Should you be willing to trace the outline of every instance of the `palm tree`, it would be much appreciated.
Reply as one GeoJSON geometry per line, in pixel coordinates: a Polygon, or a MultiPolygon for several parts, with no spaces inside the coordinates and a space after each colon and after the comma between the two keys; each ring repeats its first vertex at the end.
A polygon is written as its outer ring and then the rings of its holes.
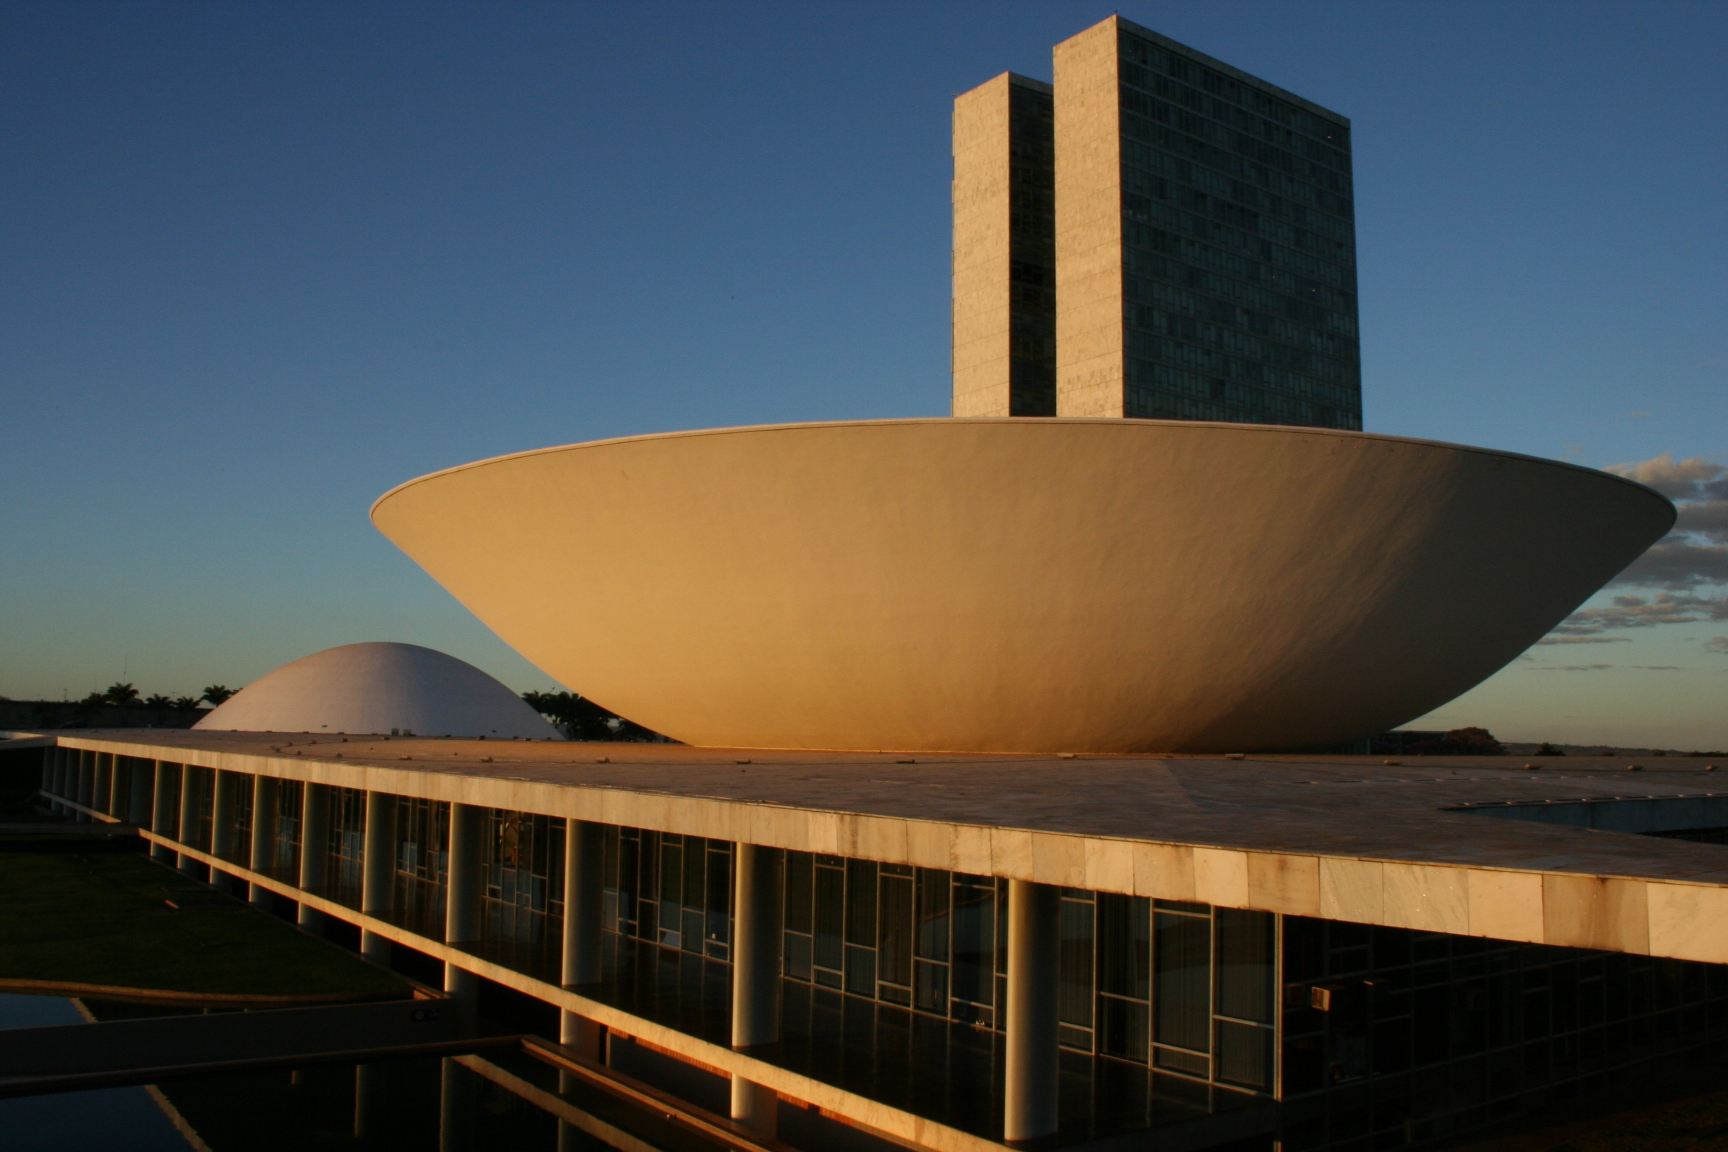
{"type": "Polygon", "coordinates": [[[150,696],[144,700],[144,707],[161,710],[172,708],[175,704],[170,697],[158,693],[150,696]]]}
{"type": "Polygon", "coordinates": [[[181,696],[174,698],[171,706],[176,709],[185,711],[196,709],[200,702],[199,698],[191,696],[181,696]]]}
{"type": "Polygon", "coordinates": [[[219,706],[236,694],[236,690],[230,689],[223,685],[212,685],[204,689],[200,699],[214,706],[219,706]]]}
{"type": "Polygon", "coordinates": [[[121,683],[117,682],[109,687],[102,695],[106,703],[115,706],[129,706],[139,704],[140,696],[134,685],[130,683],[121,683]]]}

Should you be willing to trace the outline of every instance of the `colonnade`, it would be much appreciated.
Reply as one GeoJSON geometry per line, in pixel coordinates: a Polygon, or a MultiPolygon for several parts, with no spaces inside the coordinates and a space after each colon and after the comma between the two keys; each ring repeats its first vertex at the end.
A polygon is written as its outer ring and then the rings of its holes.
{"type": "MultiPolygon", "coordinates": [[[[132,760],[123,767],[112,753],[55,747],[47,750],[42,791],[53,809],[74,819],[91,820],[96,810],[186,847],[197,830],[203,773],[214,772],[209,855],[264,873],[275,861],[279,782],[275,779],[159,760],[132,760]],[[241,788],[251,787],[251,842],[239,846],[236,811],[241,788]]],[[[1059,889],[1027,881],[1009,881],[1004,1135],[1010,1142],[1053,1134],[1057,1126],[1059,889]]],[[[731,1045],[740,1050],[775,1043],[781,1037],[780,996],[784,852],[774,848],[740,842],[735,858],[731,1045]]],[[[566,821],[561,985],[571,987],[595,984],[602,978],[603,825],[569,817],[566,821]]],[[[482,806],[450,802],[444,943],[456,948],[482,939],[482,806]]],[[[369,790],[365,797],[360,914],[380,918],[392,911],[395,888],[398,796],[369,790]]],[[[734,1075],[731,1088],[732,1119],[764,1135],[774,1134],[778,1098],[771,1089],[734,1075]]],[[[302,845],[325,845],[330,831],[331,785],[304,783],[299,816],[302,845]]],[[[602,1058],[605,1027],[568,1009],[561,1009],[559,1042],[591,1060],[602,1058]]],[[[457,963],[445,962],[443,986],[472,1025],[480,977],[457,963]]],[[[326,851],[300,851],[296,888],[315,893],[328,882],[326,851]]],[[[361,952],[374,962],[389,963],[391,942],[381,934],[362,928],[361,952]]],[[[196,857],[153,841],[151,858],[195,873],[196,857]]],[[[300,901],[297,922],[307,931],[322,932],[325,913],[300,901]]],[[[240,878],[211,867],[211,882],[239,896],[240,878]]],[[[253,881],[245,895],[258,907],[270,907],[271,891],[253,881]]]]}

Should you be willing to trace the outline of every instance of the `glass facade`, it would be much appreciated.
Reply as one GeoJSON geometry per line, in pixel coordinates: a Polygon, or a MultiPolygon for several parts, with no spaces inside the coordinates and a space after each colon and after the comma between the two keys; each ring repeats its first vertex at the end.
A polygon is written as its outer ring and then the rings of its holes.
{"type": "MultiPolygon", "coordinates": [[[[1056,921],[1063,1119],[1097,1136],[1279,1101],[1278,1138],[1286,1152],[1359,1152],[1439,1143],[1618,1085],[1630,1074],[1728,1057],[1728,967],[1356,924],[1064,888],[1056,921]]],[[[785,1036],[774,1059],[889,1102],[985,1133],[998,1120],[1007,950],[1006,879],[790,850],[783,862],[782,979],[785,1036]]],[[[715,839],[608,825],[602,833],[603,926],[608,934],[604,978],[589,993],[640,1015],[725,1043],[728,1028],[734,844],[715,839]]],[[[482,937],[472,949],[543,979],[555,979],[563,908],[564,820],[487,808],[482,822],[482,937]]],[[[394,856],[400,921],[437,940],[448,881],[449,804],[402,798],[394,856]]],[[[331,788],[330,887],[357,894],[362,865],[365,792],[331,788]]],[[[285,844],[297,830],[298,785],[282,785],[280,830],[285,844]]],[[[211,772],[195,772],[196,783],[207,837],[211,772]]]]}
{"type": "Polygon", "coordinates": [[[1360,430],[1361,405],[1349,126],[1307,110],[1124,28],[1119,34],[1124,330],[1125,417],[1287,424],[1360,430]]]}
{"type": "Polygon", "coordinates": [[[1294,1152],[1323,1148],[1353,1150],[1429,1143],[1557,1103],[1601,1093],[1629,1074],[1663,1062],[1701,1063],[1728,1055],[1728,966],[1532,945],[1286,916],[1283,920],[1283,1049],[1284,1147],[1294,1152]]]}

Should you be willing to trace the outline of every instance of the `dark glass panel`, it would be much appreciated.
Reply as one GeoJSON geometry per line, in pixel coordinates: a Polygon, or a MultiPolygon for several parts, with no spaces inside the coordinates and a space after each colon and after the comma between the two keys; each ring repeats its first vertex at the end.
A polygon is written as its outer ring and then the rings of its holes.
{"type": "Polygon", "coordinates": [[[1094,974],[1094,908],[1091,902],[1065,899],[1060,902],[1060,936],[1058,972],[1059,992],[1059,1018],[1061,1023],[1089,1029],[1093,1024],[1094,974]]]}
{"type": "Polygon", "coordinates": [[[1149,1009],[1146,1003],[1102,995],[1099,999],[1099,1051],[1104,1054],[1143,1063],[1147,1061],[1149,1049],[1149,1009]]]}
{"type": "Polygon", "coordinates": [[[1217,1010],[1220,1015],[1264,1023],[1272,1023],[1275,917],[1270,913],[1219,908],[1216,913],[1218,959],[1217,982],[1217,1010]]]}
{"type": "Polygon", "coordinates": [[[784,969],[786,976],[803,981],[811,980],[811,938],[806,934],[789,932],[785,934],[784,969]]]}
{"type": "Polygon", "coordinates": [[[1099,962],[1099,991],[1145,1000],[1150,995],[1150,902],[1147,898],[1100,892],[1097,900],[1099,962]]]}
{"type": "Polygon", "coordinates": [[[1211,920],[1204,918],[1159,912],[1154,915],[1155,945],[1153,959],[1154,1038],[1156,1042],[1204,1052],[1210,1049],[1211,920]]]}
{"type": "Polygon", "coordinates": [[[812,856],[807,852],[787,851],[785,861],[785,926],[789,931],[808,932],[812,930],[811,914],[812,898],[812,856]]]}
{"type": "Polygon", "coordinates": [[[846,877],[846,923],[845,934],[847,943],[873,948],[876,942],[877,868],[874,862],[854,859],[847,862],[846,877]]]}
{"type": "Polygon", "coordinates": [[[919,869],[917,875],[917,919],[916,954],[921,958],[946,962],[949,958],[949,918],[951,895],[951,874],[946,871],[919,869]]]}
{"type": "Polygon", "coordinates": [[[993,1004],[996,885],[988,878],[956,875],[953,891],[953,931],[952,994],[954,998],[984,1004],[993,1004]]]}
{"type": "Polygon", "coordinates": [[[1267,1091],[1271,1088],[1273,1031],[1269,1029],[1220,1019],[1216,1024],[1217,1080],[1261,1091],[1267,1091]]]}
{"type": "Polygon", "coordinates": [[[916,984],[916,1006],[923,1011],[946,1015],[948,1003],[948,970],[946,965],[919,959],[915,964],[916,984]]]}
{"type": "Polygon", "coordinates": [[[815,871],[813,920],[814,924],[814,961],[817,966],[839,971],[843,962],[843,932],[845,924],[845,873],[838,868],[818,867],[815,871]]]}
{"type": "Polygon", "coordinates": [[[881,877],[878,943],[880,971],[879,979],[889,983],[908,986],[912,983],[913,881],[909,876],[885,875],[881,877]]]}

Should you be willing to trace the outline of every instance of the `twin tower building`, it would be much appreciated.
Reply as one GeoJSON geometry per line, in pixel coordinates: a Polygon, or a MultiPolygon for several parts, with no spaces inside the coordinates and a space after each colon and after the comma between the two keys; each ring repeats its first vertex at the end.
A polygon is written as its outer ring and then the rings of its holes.
{"type": "Polygon", "coordinates": [[[1360,429],[1362,420],[1349,122],[1346,118],[1124,19],[1115,16],[1054,47],[1052,85],[1008,72],[956,98],[954,114],[953,415],[1183,419],[1360,429]]]}

